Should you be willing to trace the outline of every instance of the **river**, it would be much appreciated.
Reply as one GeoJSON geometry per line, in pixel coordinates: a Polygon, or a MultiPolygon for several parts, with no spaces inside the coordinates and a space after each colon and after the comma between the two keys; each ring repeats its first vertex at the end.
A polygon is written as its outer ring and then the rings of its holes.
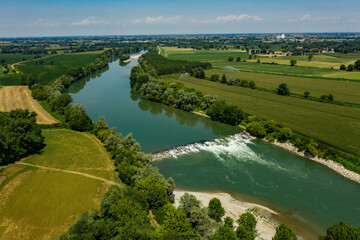
{"type": "Polygon", "coordinates": [[[320,233],[324,233],[327,227],[342,220],[353,225],[360,225],[360,185],[341,176],[321,165],[259,140],[251,141],[243,134],[239,134],[241,129],[220,123],[158,103],[151,102],[140,98],[138,94],[131,91],[129,80],[130,69],[138,63],[133,59],[130,63],[124,66],[120,65],[118,61],[111,62],[108,69],[95,74],[72,85],[69,89],[75,103],[80,103],[85,106],[90,117],[95,121],[101,116],[105,116],[107,123],[111,126],[116,127],[117,131],[125,134],[132,132],[135,139],[140,142],[143,152],[154,152],[178,146],[196,142],[200,142],[181,155],[154,163],[165,177],[173,177],[179,189],[198,191],[227,192],[238,198],[267,206],[281,213],[281,219],[300,232],[311,232],[308,236],[312,238],[320,233]]]}

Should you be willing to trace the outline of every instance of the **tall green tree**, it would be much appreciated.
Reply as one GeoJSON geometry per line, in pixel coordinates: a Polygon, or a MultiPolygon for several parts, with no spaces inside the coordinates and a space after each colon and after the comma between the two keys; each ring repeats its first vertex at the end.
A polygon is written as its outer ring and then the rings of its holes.
{"type": "Polygon", "coordinates": [[[273,238],[271,239],[276,240],[297,240],[297,238],[295,234],[291,228],[284,224],[281,224],[276,228],[276,232],[273,238]]]}
{"type": "Polygon", "coordinates": [[[208,213],[209,217],[213,219],[218,222],[220,222],[222,218],[225,214],[225,211],[221,204],[221,202],[218,198],[214,198],[210,200],[208,207],[208,213]]]}

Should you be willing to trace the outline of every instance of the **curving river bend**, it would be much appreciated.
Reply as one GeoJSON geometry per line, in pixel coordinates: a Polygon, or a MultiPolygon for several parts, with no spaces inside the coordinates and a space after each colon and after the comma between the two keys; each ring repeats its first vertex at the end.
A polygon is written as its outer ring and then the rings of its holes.
{"type": "Polygon", "coordinates": [[[137,64],[137,60],[132,60],[129,64],[124,66],[117,61],[110,63],[108,69],[81,80],[72,85],[68,90],[75,102],[86,106],[88,115],[95,121],[101,116],[105,116],[106,122],[124,134],[132,132],[135,139],[140,142],[143,152],[153,152],[163,150],[178,146],[196,142],[202,142],[195,145],[184,154],[154,163],[165,177],[173,177],[178,188],[196,191],[227,192],[238,198],[267,206],[281,213],[281,219],[300,232],[308,232],[307,236],[312,238],[319,234],[324,232],[327,227],[342,220],[353,225],[360,225],[360,185],[342,177],[324,166],[300,157],[267,143],[257,140],[251,141],[242,134],[238,134],[241,129],[215,122],[205,118],[160,104],[141,99],[138,94],[131,91],[129,80],[130,69],[137,64]]]}

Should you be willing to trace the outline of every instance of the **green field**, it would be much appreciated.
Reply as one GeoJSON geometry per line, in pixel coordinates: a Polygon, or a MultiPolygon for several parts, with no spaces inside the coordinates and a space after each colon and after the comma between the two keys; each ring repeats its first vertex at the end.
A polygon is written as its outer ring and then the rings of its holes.
{"type": "Polygon", "coordinates": [[[315,97],[320,98],[321,95],[326,95],[330,94],[334,95],[335,100],[344,102],[360,104],[360,83],[355,82],[351,82],[331,80],[311,78],[306,78],[276,75],[255,73],[230,71],[226,71],[218,69],[211,69],[205,71],[206,77],[210,78],[212,74],[217,74],[221,77],[224,73],[226,75],[228,80],[232,77],[242,79],[240,80],[254,81],[257,87],[269,89],[274,90],[282,83],[286,83],[292,93],[303,95],[305,91],[310,91],[311,96],[315,97]]]}
{"type": "MultiPolygon", "coordinates": [[[[242,52],[233,50],[226,51],[220,50],[200,50],[168,48],[163,48],[165,51],[164,55],[172,59],[194,61],[206,61],[211,63],[214,68],[223,68],[229,66],[241,71],[250,72],[270,74],[294,76],[315,77],[325,77],[328,75],[342,74],[345,72],[335,69],[330,69],[330,67],[334,65],[338,66],[342,63],[346,63],[353,62],[360,57],[360,54],[350,55],[347,58],[339,54],[334,54],[334,56],[328,54],[324,55],[314,56],[313,61],[310,63],[306,61],[307,56],[300,56],[264,58],[259,56],[255,59],[249,60],[249,56],[246,52],[242,52]],[[293,67],[289,66],[290,59],[297,59],[304,62],[304,66],[299,66],[293,67]],[[280,65],[264,64],[255,64],[258,58],[263,62],[273,62],[282,61],[280,65]],[[227,61],[229,56],[231,56],[235,59],[238,57],[248,62],[237,62],[233,61],[231,62],[227,61]]],[[[347,76],[334,77],[337,78],[347,78],[347,76]]],[[[349,79],[354,80],[354,78],[350,78],[349,79]]]]}
{"type": "Polygon", "coordinates": [[[0,171],[0,176],[7,176],[0,186],[0,239],[55,239],[77,220],[82,213],[98,206],[101,198],[109,186],[109,180],[113,180],[110,158],[99,142],[95,137],[88,134],[75,132],[70,130],[43,130],[46,146],[40,154],[31,156],[24,160],[24,164],[31,163],[37,166],[21,165],[22,162],[7,166],[0,171]],[[93,177],[85,174],[91,174],[93,177]]]}
{"type": "Polygon", "coordinates": [[[174,81],[183,83],[185,87],[192,88],[199,90],[206,94],[218,95],[220,99],[226,100],[227,102],[238,106],[247,113],[267,119],[273,119],[283,126],[287,126],[300,133],[347,151],[358,154],[360,151],[360,120],[360,109],[324,103],[316,102],[289,97],[279,96],[272,93],[234,86],[188,77],[178,80],[180,74],[175,74],[168,76],[162,76],[163,79],[174,82],[174,81]]]}
{"type": "Polygon", "coordinates": [[[32,73],[38,74],[41,83],[44,84],[48,83],[52,81],[66,73],[70,68],[77,66],[81,67],[91,63],[97,58],[98,54],[90,53],[86,54],[69,54],[55,55],[43,58],[42,57],[43,64],[40,64],[40,59],[34,60],[30,60],[22,63],[18,65],[18,69],[25,74],[34,74],[32,73]],[[54,65],[50,65],[50,61],[54,61],[54,65]],[[35,64],[37,60],[38,64],[35,64]]]}
{"type": "Polygon", "coordinates": [[[0,59],[4,59],[6,60],[5,64],[8,65],[15,64],[13,63],[23,62],[21,61],[32,59],[34,55],[29,54],[25,54],[15,53],[17,54],[9,53],[0,53],[0,59]]]}

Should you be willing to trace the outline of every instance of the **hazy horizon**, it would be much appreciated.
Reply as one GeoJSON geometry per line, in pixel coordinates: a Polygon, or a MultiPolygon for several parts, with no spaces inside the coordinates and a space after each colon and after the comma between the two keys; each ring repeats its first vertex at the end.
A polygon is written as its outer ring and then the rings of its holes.
{"type": "Polygon", "coordinates": [[[59,2],[50,2],[42,0],[16,0],[0,3],[0,38],[25,37],[85,36],[131,35],[216,34],[294,33],[360,32],[360,5],[351,0],[339,1],[331,0],[327,1],[323,0],[313,1],[309,0],[295,1],[276,0],[272,1],[259,0],[255,1],[233,1],[225,0],[220,2],[212,0],[207,1],[201,0],[193,1],[185,0],[180,2],[157,0],[151,2],[142,0],[138,1],[115,1],[111,0],[103,1],[72,1],[66,0],[59,2]]]}

